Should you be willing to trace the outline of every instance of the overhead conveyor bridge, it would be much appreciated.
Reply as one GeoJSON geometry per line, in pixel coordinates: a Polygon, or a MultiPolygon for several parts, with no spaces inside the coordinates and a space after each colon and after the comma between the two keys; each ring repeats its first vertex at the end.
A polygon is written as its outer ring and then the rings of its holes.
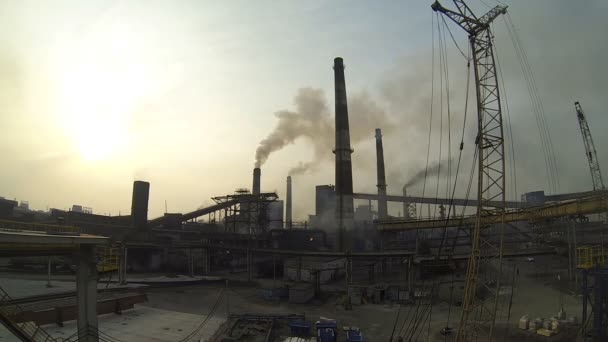
{"type": "MultiPolygon", "coordinates": [[[[593,214],[605,212],[608,208],[608,200],[604,194],[565,202],[509,211],[505,212],[504,222],[531,221],[539,221],[563,217],[593,214]]],[[[401,220],[379,221],[376,224],[377,230],[386,232],[393,231],[405,231],[421,229],[429,229],[451,227],[471,226],[475,224],[475,215],[456,217],[446,219],[401,220]]],[[[488,225],[498,221],[495,215],[481,216],[481,225],[488,225]]]]}

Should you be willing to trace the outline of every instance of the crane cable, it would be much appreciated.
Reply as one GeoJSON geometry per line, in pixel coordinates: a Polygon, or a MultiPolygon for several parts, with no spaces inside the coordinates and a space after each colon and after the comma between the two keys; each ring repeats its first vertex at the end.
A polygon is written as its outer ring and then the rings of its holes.
{"type": "MultiPolygon", "coordinates": [[[[424,179],[422,193],[422,197],[425,197],[427,174],[428,176],[428,170],[430,153],[432,130],[433,109],[434,99],[434,91],[435,59],[435,37],[434,18],[435,14],[433,12],[432,17],[432,52],[431,61],[432,59],[431,68],[431,95],[429,121],[429,126],[427,146],[426,161],[424,179]]],[[[421,203],[419,218],[422,219],[422,205],[421,203]]],[[[415,233],[418,235],[418,232],[415,233]]]]}
{"type": "Polygon", "coordinates": [[[532,109],[534,113],[541,141],[541,145],[544,155],[548,178],[550,187],[553,192],[557,192],[560,186],[559,181],[559,174],[552,141],[544,109],[536,83],[535,78],[528,60],[527,55],[522,42],[519,36],[518,30],[513,23],[508,12],[504,19],[507,29],[510,38],[517,56],[526,84],[530,98],[532,109]]]}
{"type": "Polygon", "coordinates": [[[513,135],[513,126],[511,120],[511,113],[510,111],[507,90],[504,83],[504,79],[500,62],[498,50],[496,43],[494,41],[493,44],[495,51],[496,64],[501,88],[500,90],[504,99],[501,103],[504,104],[504,108],[505,116],[507,120],[506,129],[509,142],[506,146],[509,147],[509,153],[507,153],[507,157],[509,157],[511,162],[509,164],[511,174],[510,178],[512,182],[513,199],[518,200],[517,173],[515,153],[515,147],[513,135]]]}
{"type": "MultiPolygon", "coordinates": [[[[432,130],[433,114],[434,94],[435,84],[434,86],[435,64],[435,18],[436,14],[432,12],[431,15],[431,40],[432,44],[431,53],[431,98],[429,112],[429,127],[427,143],[427,147],[425,169],[422,193],[422,197],[424,197],[426,192],[426,183],[427,181],[430,153],[432,130]]],[[[410,315],[414,316],[413,308],[412,308],[406,312],[397,336],[403,336],[404,329],[410,315]]],[[[422,218],[423,207],[421,203],[418,215],[421,220],[422,218]]],[[[419,232],[416,230],[416,241],[418,241],[419,232]]],[[[400,321],[396,320],[393,329],[393,331],[399,322],[400,321]]]]}

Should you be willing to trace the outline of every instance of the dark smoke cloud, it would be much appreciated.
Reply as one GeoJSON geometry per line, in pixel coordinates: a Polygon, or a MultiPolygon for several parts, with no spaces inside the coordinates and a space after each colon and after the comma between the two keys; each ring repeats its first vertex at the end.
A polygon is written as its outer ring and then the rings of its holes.
{"type": "Polygon", "coordinates": [[[426,180],[424,179],[433,176],[435,176],[440,173],[442,169],[446,171],[450,160],[442,160],[444,161],[434,162],[430,165],[429,165],[428,169],[426,168],[421,169],[417,172],[405,183],[404,187],[410,187],[420,183],[420,182],[426,180]]]}
{"type": "MultiPolygon", "coordinates": [[[[334,117],[329,109],[324,92],[320,89],[300,88],[294,100],[296,112],[284,110],[276,113],[278,120],[276,127],[260,144],[256,151],[256,167],[261,167],[272,153],[280,150],[286,146],[293,143],[299,138],[306,138],[313,148],[313,160],[306,162],[300,162],[289,171],[290,175],[302,174],[312,170],[324,161],[330,161],[333,156],[332,151],[334,143],[334,117]]],[[[373,138],[375,128],[381,127],[385,133],[391,131],[392,124],[385,112],[371,97],[366,91],[353,94],[348,104],[351,133],[351,142],[354,144],[363,140],[373,138]]]]}

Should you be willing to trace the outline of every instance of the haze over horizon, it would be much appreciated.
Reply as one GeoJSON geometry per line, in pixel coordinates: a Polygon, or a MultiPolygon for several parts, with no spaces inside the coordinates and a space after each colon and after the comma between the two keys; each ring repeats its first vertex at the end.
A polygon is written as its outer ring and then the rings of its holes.
{"type": "MultiPolygon", "coordinates": [[[[145,180],[151,183],[149,217],[163,215],[166,200],[169,212],[185,212],[213,202],[209,197],[228,194],[240,187],[250,188],[257,147],[277,127],[277,113],[308,113],[309,122],[333,124],[333,57],[344,57],[353,147],[353,176],[355,192],[376,192],[374,127],[383,129],[388,194],[400,194],[402,186],[426,164],[431,97],[432,37],[437,31],[430,0],[374,3],[362,1],[253,2],[242,1],[220,2],[66,1],[8,1],[0,3],[0,123],[4,133],[0,137],[0,151],[4,160],[0,175],[0,197],[29,201],[32,209],[65,208],[78,204],[93,208],[95,213],[130,213],[132,180],[145,180]],[[315,107],[299,107],[296,98],[304,92],[315,107]]],[[[584,6],[565,0],[513,1],[507,1],[512,22],[517,26],[542,99],[557,158],[561,193],[591,190],[591,181],[573,104],[579,100],[586,112],[604,172],[608,167],[607,103],[608,46],[603,43],[608,24],[605,18],[608,2],[597,0],[584,2],[584,6]]],[[[314,185],[334,183],[332,130],[323,125],[307,131],[267,156],[262,168],[262,191],[276,191],[284,198],[286,176],[294,167],[311,166],[294,176],[294,219],[303,220],[314,211],[314,185]]],[[[520,193],[543,189],[550,192],[535,122],[521,69],[502,18],[493,25],[498,55],[507,93],[516,158],[517,190],[508,194],[508,199],[519,199],[520,193]]],[[[466,81],[466,62],[447,35],[451,102],[451,159],[456,160],[460,140],[466,81]]],[[[447,134],[442,134],[442,155],[439,159],[439,124],[447,131],[447,117],[439,115],[439,96],[436,92],[430,162],[448,159],[447,134]]],[[[474,112],[469,108],[462,167],[463,183],[470,169],[474,137],[474,112]]],[[[451,22],[449,26],[459,46],[466,47],[466,35],[451,22]]],[[[484,2],[495,6],[495,1],[471,1],[472,8],[479,16],[488,10],[484,2]]],[[[435,182],[426,184],[427,195],[435,197],[435,182]]],[[[409,193],[420,195],[423,189],[419,183],[409,193]]],[[[389,213],[396,216],[400,206],[390,205],[389,213]]],[[[457,194],[464,195],[466,184],[459,184],[457,194]]],[[[444,7],[454,7],[450,1],[443,0],[444,7]]]]}

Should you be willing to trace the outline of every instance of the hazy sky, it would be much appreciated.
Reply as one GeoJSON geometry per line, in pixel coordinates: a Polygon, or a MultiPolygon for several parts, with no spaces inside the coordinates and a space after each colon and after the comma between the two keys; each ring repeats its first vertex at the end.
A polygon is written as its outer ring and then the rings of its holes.
{"type": "MultiPolygon", "coordinates": [[[[320,89],[333,116],[333,57],[345,58],[348,99],[359,99],[385,115],[385,153],[389,193],[399,193],[403,183],[424,165],[429,127],[433,14],[428,1],[0,1],[0,154],[0,196],[28,200],[34,209],[65,208],[75,204],[93,207],[95,213],[129,213],[132,181],[136,179],[151,181],[150,217],[161,215],[167,200],[169,212],[187,211],[212,202],[209,197],[231,193],[236,187],[250,187],[256,147],[275,127],[277,110],[294,110],[294,96],[304,87],[320,89]]],[[[591,182],[573,106],[574,100],[580,100],[588,116],[603,169],[608,169],[607,69],[608,49],[606,42],[608,1],[539,0],[535,1],[507,1],[512,22],[517,26],[538,86],[553,139],[560,175],[560,192],[590,190],[591,182]]],[[[517,192],[507,195],[512,199],[526,191],[548,189],[536,125],[525,83],[503,20],[498,19],[494,29],[511,116],[517,166],[517,192]]],[[[351,115],[351,127],[370,134],[353,145],[355,191],[375,191],[374,122],[362,112],[351,115]]],[[[283,193],[288,169],[313,158],[313,145],[307,137],[271,155],[262,170],[262,190],[283,193]]],[[[447,38],[452,116],[451,156],[456,159],[463,113],[466,63],[447,38]]],[[[312,172],[294,178],[294,216],[301,220],[314,211],[314,185],[334,183],[333,164],[324,162],[312,172]]],[[[439,89],[434,94],[435,105],[430,161],[439,160],[439,89]]],[[[472,125],[466,130],[462,180],[468,175],[474,138],[472,125]]],[[[466,46],[466,36],[453,25],[449,25],[459,45],[466,46]]],[[[479,15],[489,9],[480,0],[469,1],[479,15]]],[[[444,133],[442,159],[448,155],[448,144],[444,133]]],[[[427,193],[435,194],[435,185],[427,185],[427,193]]],[[[420,195],[421,186],[409,191],[420,195]]]]}

